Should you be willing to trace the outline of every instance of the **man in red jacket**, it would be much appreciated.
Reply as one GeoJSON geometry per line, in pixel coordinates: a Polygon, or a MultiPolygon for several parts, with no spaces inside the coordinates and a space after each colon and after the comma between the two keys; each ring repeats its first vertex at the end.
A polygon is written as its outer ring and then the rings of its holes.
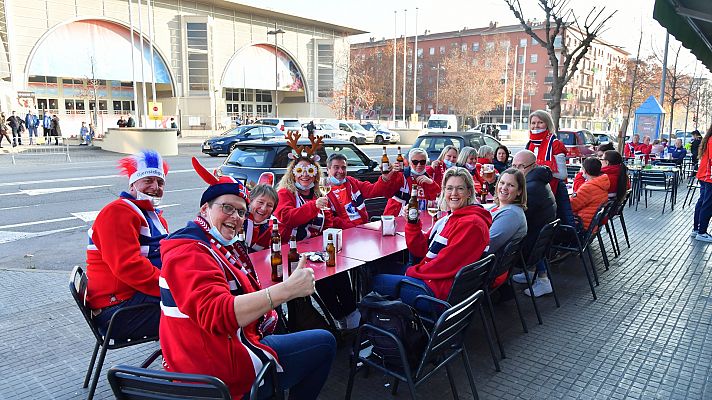
{"type": "MultiPolygon", "coordinates": [[[[158,242],[168,235],[168,226],[160,211],[156,209],[163,195],[168,166],[157,152],[148,150],[118,161],[121,174],[129,176],[129,187],[127,192],[122,192],[119,198],[105,206],[99,213],[89,233],[89,243],[87,247],[87,301],[101,332],[105,334],[112,317],[118,310],[131,305],[160,302],[160,290],[158,284],[161,262],[158,242]]],[[[115,322],[111,337],[121,340],[157,335],[160,316],[159,307],[137,310],[115,322]]]]}

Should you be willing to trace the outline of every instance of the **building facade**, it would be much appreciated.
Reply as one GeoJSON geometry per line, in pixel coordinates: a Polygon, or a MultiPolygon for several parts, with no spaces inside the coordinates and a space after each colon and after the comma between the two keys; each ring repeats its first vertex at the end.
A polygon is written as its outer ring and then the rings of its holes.
{"type": "Polygon", "coordinates": [[[70,125],[70,130],[82,120],[95,119],[101,131],[115,125],[119,115],[132,113],[139,121],[159,110],[149,109],[147,102],[161,102],[163,118],[157,122],[143,122],[149,127],[164,124],[169,117],[176,117],[183,129],[217,129],[229,126],[232,120],[268,116],[333,116],[329,105],[333,90],[343,84],[344,77],[337,65],[348,64],[348,36],[365,32],[347,27],[243,5],[229,0],[0,0],[0,38],[4,46],[0,53],[0,108],[6,112],[14,110],[23,115],[29,109],[46,110],[70,125]]]}
{"type": "MultiPolygon", "coordinates": [[[[506,92],[501,105],[479,117],[481,122],[501,122],[512,123],[517,127],[525,125],[529,112],[538,109],[546,109],[553,78],[553,70],[546,50],[524,31],[521,25],[498,26],[494,22],[487,27],[439,33],[427,33],[417,38],[416,112],[422,120],[432,113],[454,113],[447,100],[438,93],[448,75],[442,68],[443,61],[453,50],[465,57],[476,58],[486,56],[486,50],[497,48],[503,49],[508,61],[502,75],[502,86],[496,89],[506,92]]],[[[608,130],[616,117],[615,110],[606,109],[606,97],[609,87],[607,76],[617,66],[624,67],[629,54],[620,48],[597,39],[563,92],[561,126],[566,127],[608,130]]],[[[383,57],[370,57],[384,52],[387,47],[392,46],[393,39],[367,42],[352,44],[351,49],[351,59],[379,59],[383,57]]],[[[413,87],[412,63],[416,37],[407,37],[406,89],[413,87]]],[[[569,49],[573,49],[579,42],[577,32],[567,27],[557,39],[558,44],[565,39],[569,49]]],[[[397,54],[396,88],[401,88],[403,71],[402,67],[403,53],[401,49],[397,54]]],[[[405,115],[412,114],[412,89],[407,94],[405,115]]],[[[532,23],[533,30],[541,37],[545,36],[543,24],[532,23]]],[[[401,101],[396,101],[395,116],[401,116],[401,101]]],[[[392,69],[390,61],[384,60],[383,67],[392,69]]],[[[391,114],[389,110],[381,114],[391,114]]]]}

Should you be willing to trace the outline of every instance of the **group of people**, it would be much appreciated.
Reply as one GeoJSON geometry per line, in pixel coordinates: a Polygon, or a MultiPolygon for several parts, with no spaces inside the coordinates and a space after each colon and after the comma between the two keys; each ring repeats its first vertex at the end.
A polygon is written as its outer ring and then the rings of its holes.
{"type": "MultiPolygon", "coordinates": [[[[669,160],[681,166],[687,154],[687,150],[684,146],[682,138],[676,138],[673,145],[669,145],[667,138],[656,139],[651,143],[651,138],[647,135],[643,137],[643,142],[641,143],[639,134],[634,134],[630,142],[627,142],[624,147],[624,156],[628,158],[643,157],[646,164],[654,159],[653,163],[662,160],[669,160]]],[[[694,163],[696,164],[699,145],[701,138],[699,131],[692,132],[691,150],[691,155],[694,163]]]]}
{"type": "Polygon", "coordinates": [[[22,144],[22,136],[23,132],[27,131],[30,145],[36,144],[38,139],[38,127],[43,127],[43,136],[47,144],[51,143],[51,137],[55,138],[55,144],[58,144],[58,139],[61,135],[61,131],[59,123],[59,119],[56,115],[50,115],[46,109],[41,120],[32,110],[28,110],[24,119],[16,115],[16,111],[11,111],[11,115],[7,118],[4,112],[0,114],[0,148],[2,148],[2,138],[7,139],[8,143],[15,147],[22,144]]]}
{"type": "Polygon", "coordinates": [[[133,114],[127,114],[125,119],[124,115],[120,115],[119,119],[117,121],[116,125],[120,128],[129,127],[129,128],[137,126],[135,120],[132,115],[133,114]]]}

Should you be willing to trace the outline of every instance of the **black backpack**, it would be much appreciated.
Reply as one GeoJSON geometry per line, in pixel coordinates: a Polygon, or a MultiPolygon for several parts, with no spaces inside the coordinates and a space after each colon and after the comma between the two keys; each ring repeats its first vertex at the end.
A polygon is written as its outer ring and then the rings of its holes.
{"type": "MultiPolygon", "coordinates": [[[[410,368],[416,367],[429,340],[429,334],[415,309],[402,301],[389,296],[384,296],[375,292],[371,292],[362,299],[358,306],[361,316],[361,324],[369,324],[390,332],[400,339],[404,348],[410,368]]],[[[365,332],[366,337],[373,346],[372,353],[382,359],[384,364],[401,366],[401,361],[397,345],[388,337],[372,330],[365,332]]]]}

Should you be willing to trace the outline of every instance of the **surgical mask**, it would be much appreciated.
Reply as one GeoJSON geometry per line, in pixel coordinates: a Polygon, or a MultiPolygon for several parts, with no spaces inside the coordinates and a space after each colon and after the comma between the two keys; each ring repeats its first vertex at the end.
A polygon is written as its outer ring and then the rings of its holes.
{"type": "Polygon", "coordinates": [[[471,171],[475,170],[476,166],[476,164],[468,163],[466,165],[467,169],[471,171]]]}
{"type": "Polygon", "coordinates": [[[544,132],[548,129],[534,129],[530,130],[531,132],[531,133],[535,134],[539,134],[544,132]]]}
{"type": "Polygon", "coordinates": [[[447,168],[450,168],[454,166],[455,165],[452,161],[448,160],[444,159],[446,160],[443,160],[443,162],[447,168]]]}
{"type": "Polygon", "coordinates": [[[154,207],[158,207],[160,205],[162,198],[148,195],[142,192],[137,190],[136,193],[136,200],[147,200],[151,202],[154,207]]]}
{"type": "Polygon", "coordinates": [[[225,246],[229,246],[235,244],[239,240],[239,236],[237,233],[231,240],[227,240],[219,231],[214,225],[209,215],[208,218],[211,227],[209,230],[210,235],[212,235],[221,245],[225,246]]]}
{"type": "Polygon", "coordinates": [[[425,170],[419,171],[417,171],[413,168],[411,168],[410,173],[414,176],[420,176],[424,175],[426,171],[425,170]]]}
{"type": "Polygon", "coordinates": [[[333,185],[341,185],[345,183],[346,179],[339,180],[333,176],[330,176],[330,179],[333,185]]]}
{"type": "Polygon", "coordinates": [[[295,185],[297,189],[302,190],[308,190],[314,187],[315,186],[314,182],[310,183],[308,186],[305,186],[299,183],[300,182],[295,182],[295,185]]]}

